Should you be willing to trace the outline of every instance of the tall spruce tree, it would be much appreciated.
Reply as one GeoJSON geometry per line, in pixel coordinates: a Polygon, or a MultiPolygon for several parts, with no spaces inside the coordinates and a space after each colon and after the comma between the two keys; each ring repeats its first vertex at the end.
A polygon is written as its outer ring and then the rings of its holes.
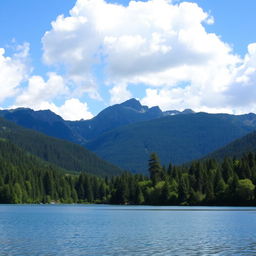
{"type": "Polygon", "coordinates": [[[156,153],[152,153],[149,160],[149,168],[150,178],[152,182],[152,183],[154,187],[162,178],[162,167],[161,167],[159,159],[156,153]]]}

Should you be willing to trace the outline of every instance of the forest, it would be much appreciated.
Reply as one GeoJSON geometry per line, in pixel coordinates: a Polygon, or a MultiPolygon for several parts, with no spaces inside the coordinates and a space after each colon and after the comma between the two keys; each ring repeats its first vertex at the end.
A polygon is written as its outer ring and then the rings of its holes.
{"type": "Polygon", "coordinates": [[[208,159],[192,162],[191,164],[180,166],[175,166],[171,164],[168,166],[162,166],[156,154],[152,152],[148,164],[148,176],[126,172],[119,175],[105,178],[83,172],[79,173],[70,173],[53,164],[50,164],[30,154],[4,139],[0,139],[0,203],[12,203],[16,204],[31,203],[85,203],[151,205],[246,205],[256,205],[255,187],[256,181],[256,153],[250,153],[245,154],[240,158],[225,158],[221,163],[213,159],[208,159]]]}

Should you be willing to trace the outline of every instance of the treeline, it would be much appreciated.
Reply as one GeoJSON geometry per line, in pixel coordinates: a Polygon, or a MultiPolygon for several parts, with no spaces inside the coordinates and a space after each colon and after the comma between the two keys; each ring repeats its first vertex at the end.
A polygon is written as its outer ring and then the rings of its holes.
{"type": "Polygon", "coordinates": [[[58,167],[47,163],[20,149],[7,141],[0,139],[0,203],[48,203],[52,202],[69,203],[98,203],[121,204],[135,204],[139,205],[143,204],[162,205],[256,205],[255,187],[256,181],[256,153],[249,153],[245,155],[240,159],[226,158],[223,162],[219,163],[212,159],[194,162],[189,166],[173,166],[170,164],[167,168],[161,165],[159,160],[156,154],[152,154],[149,161],[149,177],[136,174],[136,175],[126,172],[119,176],[102,178],[84,173],[76,174],[68,174],[58,167]]]}
{"type": "Polygon", "coordinates": [[[226,158],[220,163],[213,159],[204,160],[194,162],[189,166],[183,166],[179,167],[170,165],[167,169],[161,166],[156,155],[152,154],[149,162],[150,182],[143,190],[145,202],[151,204],[174,205],[256,205],[256,193],[255,189],[256,179],[256,153],[249,153],[244,155],[241,159],[230,158],[226,158]]]}

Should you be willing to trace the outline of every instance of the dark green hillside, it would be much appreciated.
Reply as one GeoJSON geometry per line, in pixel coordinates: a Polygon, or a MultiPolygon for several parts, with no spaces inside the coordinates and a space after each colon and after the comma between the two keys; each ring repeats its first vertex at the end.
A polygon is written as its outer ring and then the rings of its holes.
{"type": "Polygon", "coordinates": [[[230,157],[234,156],[236,157],[240,157],[245,153],[252,152],[256,152],[256,133],[255,131],[251,133],[246,135],[245,136],[234,141],[212,153],[206,156],[205,158],[214,158],[218,160],[224,159],[226,157],[230,157]]]}
{"type": "MultiPolygon", "coordinates": [[[[61,169],[38,158],[26,152],[4,139],[0,139],[0,203],[21,203],[25,202],[29,203],[36,202],[47,202],[47,196],[56,199],[66,190],[70,191],[71,187],[64,187],[58,186],[59,184],[54,183],[53,180],[59,179],[60,182],[64,177],[64,173],[61,169]]],[[[70,181],[72,184],[72,180],[70,176],[70,181]]]]}
{"type": "Polygon", "coordinates": [[[38,132],[20,127],[11,122],[5,120],[1,118],[0,121],[0,137],[8,139],[11,142],[25,150],[45,160],[61,167],[67,170],[80,172],[81,171],[86,171],[86,172],[102,176],[119,174],[121,171],[120,169],[114,166],[99,158],[93,153],[81,146],[62,140],[47,136],[38,132]]]}
{"type": "Polygon", "coordinates": [[[76,175],[67,174],[64,170],[54,165],[44,161],[34,156],[13,144],[4,139],[0,139],[0,203],[50,203],[51,201],[65,203],[90,202],[97,202],[99,201],[103,203],[106,198],[106,186],[104,183],[104,179],[96,176],[83,173],[76,175]]]}
{"type": "Polygon", "coordinates": [[[216,149],[248,133],[254,129],[254,125],[244,123],[244,120],[240,120],[241,116],[236,116],[224,114],[216,114],[199,113],[195,114],[181,115],[170,116],[149,121],[133,124],[111,131],[100,136],[86,145],[88,149],[92,150],[104,159],[113,163],[123,168],[136,172],[146,172],[146,166],[147,160],[151,152],[157,152],[163,164],[167,165],[170,161],[175,164],[179,164],[199,158],[216,149]]]}

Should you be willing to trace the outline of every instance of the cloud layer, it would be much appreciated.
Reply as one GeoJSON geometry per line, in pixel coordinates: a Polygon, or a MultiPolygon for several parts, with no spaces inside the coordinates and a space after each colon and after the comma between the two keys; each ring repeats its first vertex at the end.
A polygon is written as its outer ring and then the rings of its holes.
{"type": "Polygon", "coordinates": [[[206,32],[205,26],[213,23],[213,18],[206,13],[196,3],[183,2],[179,4],[175,4],[167,0],[152,0],[147,2],[131,1],[128,6],[107,3],[103,0],[78,0],[69,17],[59,16],[52,24],[52,29],[45,34],[42,40],[44,49],[44,60],[49,65],[64,64],[70,79],[77,83],[83,83],[83,87],[92,89],[95,84],[87,82],[93,79],[93,71],[97,65],[104,69],[104,82],[110,86],[111,103],[117,103],[132,96],[127,86],[134,84],[142,84],[146,87],[143,103],[150,105],[159,105],[164,109],[176,108],[181,109],[190,107],[197,110],[238,112],[247,111],[251,108],[256,110],[254,105],[243,104],[246,100],[237,101],[236,96],[241,94],[245,97],[253,98],[250,92],[254,90],[255,74],[255,45],[250,45],[248,54],[242,59],[233,53],[231,47],[221,40],[216,34],[206,32]]]}
{"type": "Polygon", "coordinates": [[[256,112],[256,105],[254,101],[256,94],[256,44],[250,44],[246,56],[239,56],[235,54],[230,46],[221,40],[221,37],[213,33],[208,33],[206,28],[214,22],[214,18],[207,13],[195,3],[166,0],[150,0],[146,2],[132,1],[126,6],[109,3],[104,0],[78,0],[67,17],[60,15],[52,23],[51,29],[45,33],[42,39],[43,49],[43,59],[52,71],[45,75],[31,75],[31,70],[27,64],[29,45],[25,44],[11,57],[5,56],[4,49],[0,48],[0,103],[11,97],[15,97],[15,106],[24,106],[36,109],[43,109],[48,108],[70,120],[93,117],[84,98],[85,94],[96,102],[104,98],[101,92],[103,87],[107,88],[110,98],[107,103],[113,104],[121,102],[131,97],[137,97],[136,88],[141,87],[140,91],[144,90],[144,95],[141,99],[142,103],[150,106],[159,105],[163,110],[192,108],[197,111],[238,113],[256,112]],[[25,82],[26,86],[20,86],[25,82]]]}

